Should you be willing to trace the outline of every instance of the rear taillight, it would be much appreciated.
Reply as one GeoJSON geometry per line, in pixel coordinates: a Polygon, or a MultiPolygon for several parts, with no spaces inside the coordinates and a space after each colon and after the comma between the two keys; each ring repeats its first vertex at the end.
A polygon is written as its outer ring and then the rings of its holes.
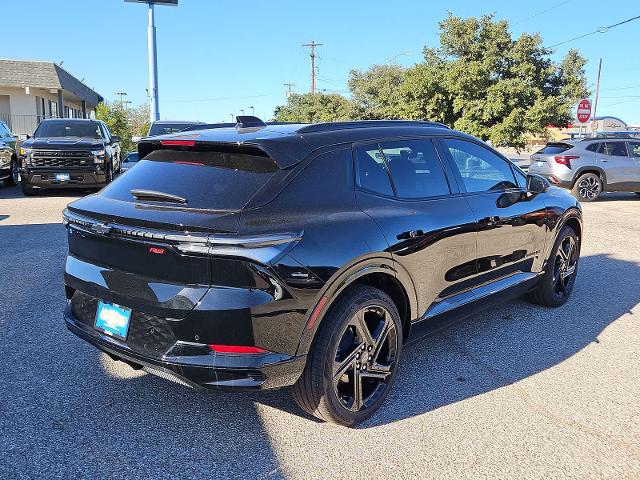
{"type": "Polygon", "coordinates": [[[208,344],[209,348],[213,351],[218,353],[239,354],[260,354],[265,353],[268,351],[259,347],[251,346],[228,345],[214,344],[208,344]]]}
{"type": "Polygon", "coordinates": [[[580,158],[579,156],[571,155],[565,155],[561,156],[555,156],[554,159],[556,163],[567,166],[567,167],[571,168],[571,160],[575,160],[580,158]]]}

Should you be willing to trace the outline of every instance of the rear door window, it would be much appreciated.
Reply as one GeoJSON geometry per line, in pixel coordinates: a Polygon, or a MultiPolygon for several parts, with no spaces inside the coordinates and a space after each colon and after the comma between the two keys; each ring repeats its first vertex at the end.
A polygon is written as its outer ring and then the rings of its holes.
{"type": "Polygon", "coordinates": [[[627,153],[625,142],[602,142],[599,148],[598,153],[605,155],[614,156],[628,156],[628,151],[627,153]]]}
{"type": "Polygon", "coordinates": [[[380,147],[388,166],[398,197],[408,199],[433,197],[450,194],[450,189],[440,160],[431,140],[400,140],[380,143],[380,147]]]}
{"type": "MultiPolygon", "coordinates": [[[[187,203],[180,208],[219,210],[241,210],[259,190],[265,186],[278,169],[276,162],[257,149],[237,148],[231,146],[227,148],[221,147],[214,150],[155,150],[136,164],[136,168],[129,171],[103,190],[101,194],[109,198],[126,201],[138,201],[133,196],[130,190],[149,190],[177,196],[186,199],[187,203]]],[[[144,203],[154,203],[145,199],[144,203]]]]}
{"type": "Polygon", "coordinates": [[[586,150],[593,152],[597,152],[599,148],[600,144],[601,143],[593,143],[586,147],[586,150]]]}
{"type": "Polygon", "coordinates": [[[390,196],[394,194],[385,162],[382,154],[377,144],[370,144],[372,145],[360,146],[354,148],[356,164],[356,181],[358,186],[364,189],[372,192],[390,196]]]}

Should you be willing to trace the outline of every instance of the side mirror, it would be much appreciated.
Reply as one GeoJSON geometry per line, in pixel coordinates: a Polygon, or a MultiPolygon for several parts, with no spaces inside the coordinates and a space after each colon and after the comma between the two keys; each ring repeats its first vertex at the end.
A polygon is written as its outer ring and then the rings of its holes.
{"type": "Polygon", "coordinates": [[[111,142],[114,143],[119,143],[121,140],[122,139],[118,136],[115,135],[111,136],[111,142]]]}
{"type": "Polygon", "coordinates": [[[539,194],[543,193],[550,187],[550,183],[543,177],[536,175],[531,174],[527,176],[527,192],[530,194],[539,194]]]}

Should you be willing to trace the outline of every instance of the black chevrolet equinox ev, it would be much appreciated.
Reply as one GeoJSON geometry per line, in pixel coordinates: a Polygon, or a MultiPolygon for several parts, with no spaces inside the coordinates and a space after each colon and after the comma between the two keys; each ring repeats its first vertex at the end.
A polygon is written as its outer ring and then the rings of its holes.
{"type": "Polygon", "coordinates": [[[64,213],[69,245],[64,277],[68,305],[65,314],[67,328],[114,358],[193,388],[249,390],[293,386],[293,395],[302,409],[324,420],[351,426],[369,417],[382,404],[394,381],[404,343],[496,304],[497,300],[526,294],[537,303],[555,308],[566,301],[575,285],[583,227],[580,206],[570,194],[522,171],[478,139],[433,122],[371,121],[313,124],[267,124],[254,117],[239,117],[237,127],[212,128],[145,139],[139,145],[140,163],[101,191],[71,203],[64,213]]]}

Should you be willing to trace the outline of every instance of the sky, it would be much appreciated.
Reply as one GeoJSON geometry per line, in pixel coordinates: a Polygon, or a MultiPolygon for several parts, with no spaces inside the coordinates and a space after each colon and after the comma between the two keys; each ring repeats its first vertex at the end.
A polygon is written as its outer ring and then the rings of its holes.
{"type": "MultiPolygon", "coordinates": [[[[301,45],[313,41],[324,44],[317,49],[318,90],[346,93],[349,70],[393,61],[407,67],[420,61],[423,46],[438,46],[438,22],[446,17],[448,11],[466,17],[491,13],[510,22],[512,33],[540,32],[546,45],[550,46],[640,14],[640,2],[636,0],[542,0],[532,1],[496,0],[492,1],[450,0],[446,2],[421,0],[259,1],[179,0],[179,7],[156,6],[160,110],[161,118],[175,120],[230,121],[232,115],[255,113],[265,119],[271,118],[275,106],[285,102],[285,83],[293,83],[295,93],[310,91],[310,50],[301,45]]],[[[134,105],[147,102],[148,72],[147,47],[147,6],[116,0],[2,0],[2,17],[15,20],[3,22],[3,40],[0,44],[0,58],[55,61],[109,100],[117,99],[116,92],[127,92],[127,98],[134,105]]],[[[640,19],[616,28],[556,47],[552,58],[559,61],[569,48],[578,48],[588,60],[586,68],[589,85],[594,88],[599,57],[603,59],[601,87],[598,114],[618,116],[630,124],[640,122],[640,19]]]]}

